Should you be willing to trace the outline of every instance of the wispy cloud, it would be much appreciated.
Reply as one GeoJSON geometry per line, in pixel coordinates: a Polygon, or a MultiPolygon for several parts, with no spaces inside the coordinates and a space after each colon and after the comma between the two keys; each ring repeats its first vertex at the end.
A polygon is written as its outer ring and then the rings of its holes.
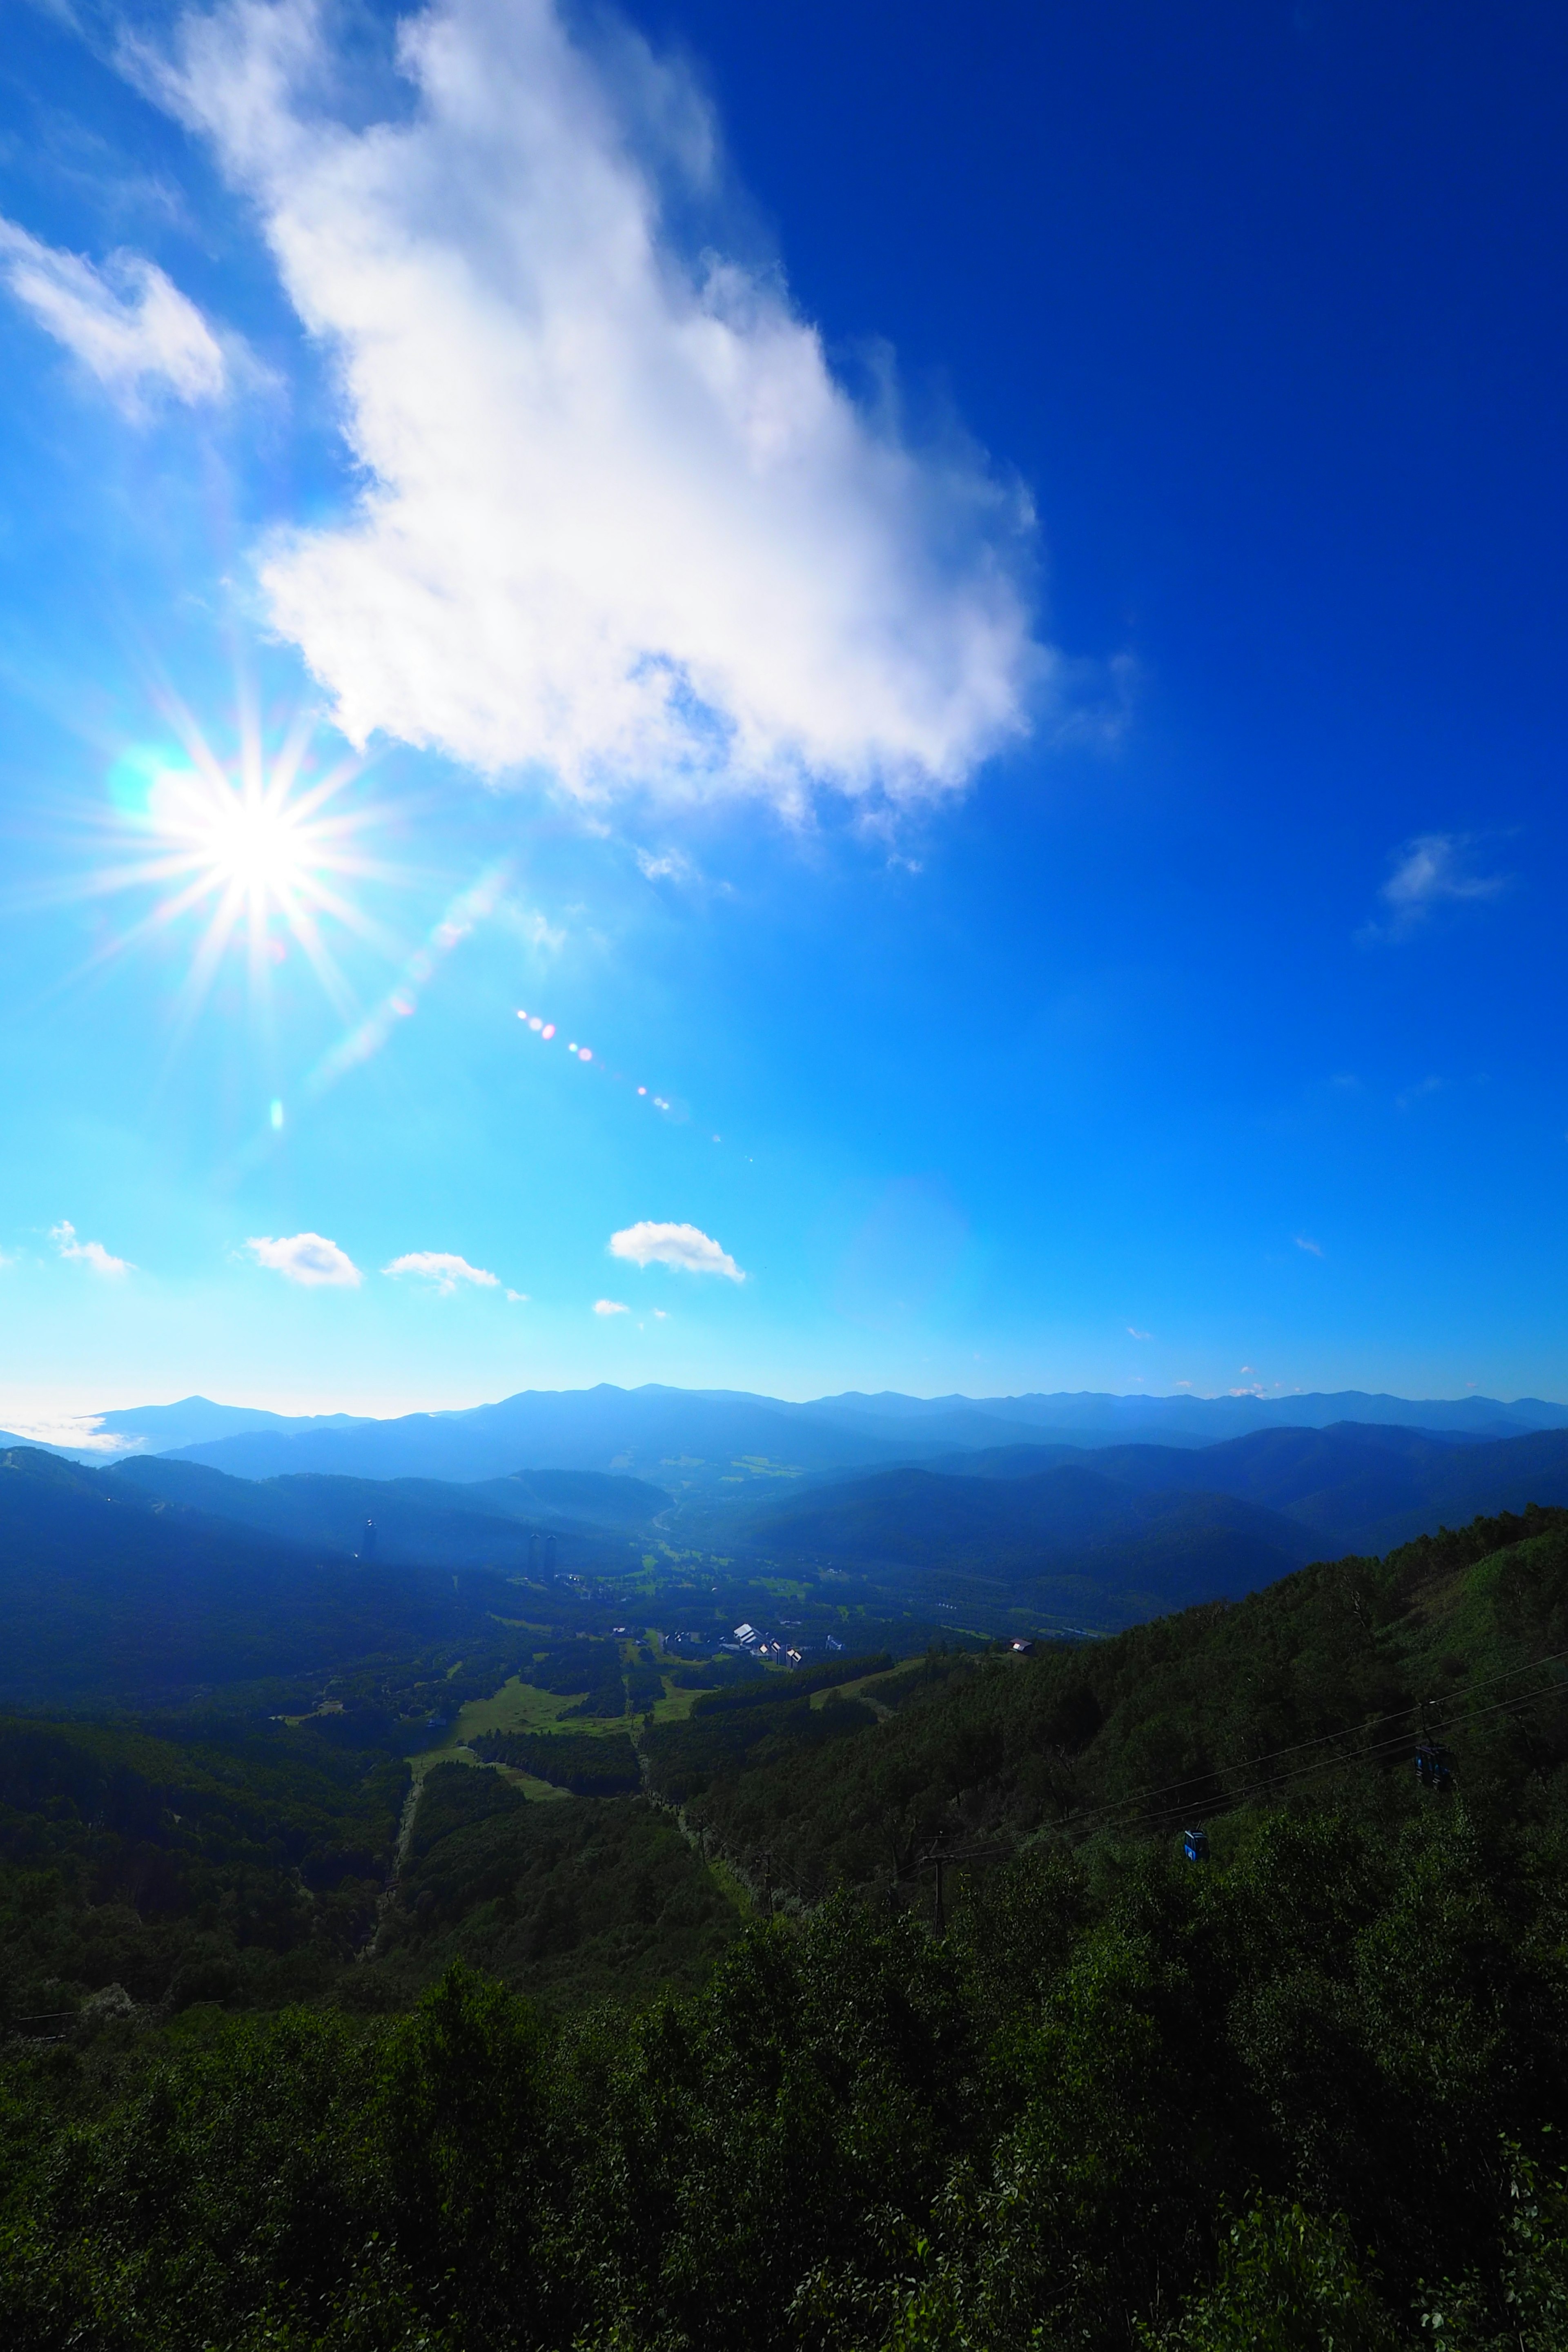
{"type": "Polygon", "coordinates": [[[1444,1089],[1446,1082],[1441,1076],[1429,1076],[1401,1091],[1394,1098],[1395,1108],[1403,1113],[1417,1103],[1444,1089]]]}
{"type": "Polygon", "coordinates": [[[363,1276],[352,1260],[332,1240],[309,1231],[285,1237],[250,1237],[244,1245],[258,1265],[274,1271],[294,1285],[306,1287],[325,1286],[352,1287],[360,1286],[363,1276]]]}
{"type": "Polygon", "coordinates": [[[955,433],[930,450],[911,445],[889,380],[872,408],[850,396],[776,270],[720,253],[727,185],[716,122],[690,75],[626,26],[569,31],[551,0],[439,0],[403,19],[396,57],[415,95],[391,120],[330,30],[336,16],[307,0],[235,1],[184,17],[172,55],[131,52],[142,85],[212,141],[228,177],[255,201],[289,299],[336,364],[342,432],[365,488],[345,520],[279,536],[260,568],[272,618],[334,696],[339,721],[357,742],[380,730],[496,774],[543,765],[581,795],[760,792],[796,808],[816,783],[900,800],[959,788],[989,752],[1023,734],[1060,666],[1033,637],[1027,584],[1036,530],[1028,498],[955,433]]]}
{"type": "Polygon", "coordinates": [[[1322,1259],[1324,1254],[1321,1244],[1314,1240],[1301,1234],[1296,1234],[1294,1238],[1295,1246],[1299,1249],[1322,1259]]]}
{"type": "Polygon", "coordinates": [[[690,884],[701,878],[694,861],[679,849],[668,849],[657,854],[640,846],[636,852],[637,864],[644,877],[649,880],[668,880],[682,884],[690,884]]]}
{"type": "Polygon", "coordinates": [[[645,1267],[655,1263],[693,1274],[720,1275],[736,1283],[744,1282],[745,1275],[721,1245],[692,1224],[641,1221],[612,1235],[608,1245],[611,1255],[645,1267]]]}
{"type": "Polygon", "coordinates": [[[1434,833],[1413,837],[1395,855],[1392,872],[1379,892],[1388,914],[1365,925],[1358,935],[1363,942],[1397,941],[1409,938],[1445,903],[1470,902],[1496,898],[1508,887],[1510,877],[1477,872],[1470,862],[1476,844],[1471,835],[1434,833]]]}
{"type": "Polygon", "coordinates": [[[1127,1329],[1128,1335],[1136,1340],[1144,1341],[1151,1340],[1153,1336],[1152,1332],[1139,1329],[1135,1327],[1128,1326],[1127,1329]]]}
{"type": "Polygon", "coordinates": [[[606,1317],[629,1314],[630,1310],[626,1304],[606,1298],[600,1298],[595,1302],[593,1311],[596,1316],[606,1317]]]}
{"type": "MultiPolygon", "coordinates": [[[[395,1277],[410,1276],[418,1279],[440,1296],[452,1297],[460,1284],[488,1289],[500,1286],[496,1274],[472,1265],[459,1255],[432,1252],[416,1252],[400,1255],[382,1269],[384,1275],[395,1277]]],[[[518,1295],[508,1292],[509,1298],[518,1295]]]]}
{"type": "Polygon", "coordinates": [[[0,217],[0,278],[16,299],[103,385],[130,415],[142,415],[150,391],[163,391],[190,404],[221,399],[228,387],[229,375],[223,348],[200,311],[153,262],[125,250],[110,256],[101,270],[81,257],[46,245],[16,224],[0,217]]]}
{"type": "Polygon", "coordinates": [[[510,901],[502,901],[497,910],[498,917],[532,949],[554,954],[559,952],[566,944],[567,933],[563,927],[552,925],[545,914],[538,908],[525,908],[510,901]]]}
{"type": "Polygon", "coordinates": [[[118,1280],[133,1269],[131,1262],[113,1255],[97,1240],[79,1241],[71,1222],[63,1220],[49,1230],[49,1236],[62,1259],[85,1265],[97,1276],[118,1280]]]}

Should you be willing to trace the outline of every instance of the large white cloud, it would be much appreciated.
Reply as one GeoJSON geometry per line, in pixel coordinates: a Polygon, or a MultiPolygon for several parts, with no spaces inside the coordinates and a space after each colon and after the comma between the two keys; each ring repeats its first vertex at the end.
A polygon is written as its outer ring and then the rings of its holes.
{"type": "Polygon", "coordinates": [[[273,618],[331,692],[346,730],[440,748],[490,775],[541,763],[584,795],[634,786],[676,795],[747,787],[795,803],[819,779],[853,793],[921,793],[959,785],[989,751],[1020,733],[1051,658],[1034,643],[1020,580],[1034,532],[1027,501],[968,450],[921,454],[848,397],[776,275],[711,254],[684,257],[667,225],[668,196],[699,208],[720,186],[713,124],[689,80],[623,29],[597,63],[569,37],[550,0],[440,0],[403,25],[398,55],[414,102],[380,117],[311,0],[228,0],[213,13],[187,15],[169,58],[140,61],[142,79],[214,142],[230,179],[256,201],[289,299],[338,367],[343,430],[366,484],[346,520],[280,535],[260,567],[273,618]]]}
{"type": "Polygon", "coordinates": [[[720,1244],[694,1225],[643,1220],[613,1234],[608,1244],[610,1254],[643,1267],[657,1263],[686,1272],[719,1275],[737,1283],[745,1281],[745,1274],[720,1244]]]}
{"type": "Polygon", "coordinates": [[[299,1286],[358,1286],[363,1279],[360,1270],[334,1241],[307,1230],[289,1237],[251,1236],[244,1244],[258,1264],[279,1274],[299,1286]]]}
{"type": "Polygon", "coordinates": [[[133,415],[151,387],[164,389],[190,404],[219,398],[227,387],[227,371],[221,345],[201,313],[154,263],[129,252],[116,253],[101,271],[81,257],[49,247],[7,219],[0,218],[0,277],[13,296],[133,415]]]}

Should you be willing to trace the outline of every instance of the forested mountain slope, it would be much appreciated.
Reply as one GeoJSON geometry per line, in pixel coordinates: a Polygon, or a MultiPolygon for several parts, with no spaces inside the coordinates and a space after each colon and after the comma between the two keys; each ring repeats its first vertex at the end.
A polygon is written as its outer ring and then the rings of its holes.
{"type": "Polygon", "coordinates": [[[1170,1831],[1232,1806],[1292,1797],[1379,1803],[1385,1751],[1409,1759],[1425,1723],[1460,1757],[1468,1803],[1481,1810],[1531,1790],[1535,1762],[1568,1750],[1568,1511],[1542,1511],[1418,1540],[1382,1559],[1352,1558],[1307,1568],[1237,1604],[1194,1608],[1089,1644],[1038,1646],[1032,1655],[934,1655],[858,1693],[891,1717],[826,1753],[815,1738],[795,1746],[784,1722],[747,1769],[708,1776],[692,1763],[699,1728],[677,1724],[648,1735],[651,1784],[683,1801],[691,1821],[751,1872],[765,1852],[781,1881],[811,1895],[837,1883],[902,1882],[932,1842],[990,1842],[1001,1852],[1025,1838],[1170,1831]]]}
{"type": "Polygon", "coordinates": [[[887,1576],[915,1570],[937,1580],[931,1590],[972,1590],[1058,1620],[1110,1627],[1199,1599],[1239,1594],[1277,1578],[1311,1553],[1311,1537],[1285,1517],[1218,1493],[1149,1493],[1100,1472],[1096,1456],[1022,1477],[973,1479],[916,1468],[895,1470],[803,1493],[747,1520],[745,1537],[757,1550],[825,1565],[845,1563],[887,1576]]]}
{"type": "MultiPolygon", "coordinates": [[[[218,2005],[147,2021],[93,2011],[66,2043],[0,2053],[0,2301],[19,2352],[312,2352],[328,2344],[358,2352],[1561,2352],[1568,2307],[1568,2210],[1554,2139],[1568,2107],[1568,1513],[1542,1513],[1294,1574],[1268,1592],[1141,1626],[1107,1642],[963,1660],[942,1654],[860,1681],[858,1697],[802,1686],[704,1696],[704,1713],[644,1736],[654,1785],[690,1784],[660,1812],[627,1797],[532,1806],[470,1767],[436,1772],[376,1958],[339,1970],[324,2006],[225,2019],[218,2005]],[[457,1967],[401,2018],[374,2015],[437,1950],[479,1952],[517,1977],[579,1969],[584,1990],[623,1986],[630,2000],[554,2016],[457,1967]],[[713,1896],[734,1881],[717,1856],[786,1906],[734,1932],[713,1896]],[[1451,1786],[1421,1785],[1410,1766],[1424,1730],[1449,1752],[1451,1786]],[[1209,1859],[1184,1861],[1179,1828],[1206,1822],[1209,1859]],[[955,1860],[937,1915],[935,1853],[955,1860]],[[693,1989],[647,2000],[658,1977],[693,1989]]],[[[217,1758],[133,1766],[119,1840],[154,1791],[193,1791],[196,1842],[248,1836],[217,1758]]],[[[99,1830],[45,1809],[40,1747],[5,1782],[38,1862],[89,1871],[99,1830]]],[[[318,1775],[295,1834],[345,1804],[318,1775]]],[[[122,1845],[106,1849],[110,1894],[127,1889],[122,1845]]],[[[77,1798],[106,1801],[75,1762],[77,1798]]]]}
{"type": "MultiPolygon", "coordinates": [[[[1425,1531],[1537,1503],[1568,1505],[1568,1431],[1541,1431],[1490,1443],[1384,1424],[1349,1423],[1328,1427],[1268,1429],[1202,1447],[1142,1444],[1078,1449],[1058,1444],[1018,1444],[942,1456],[916,1472],[814,1482],[794,1496],[736,1520],[736,1537],[784,1549],[832,1550],[855,1561],[896,1559],[922,1564],[1016,1556],[1036,1538],[1054,1547],[1054,1564],[1060,1564],[1063,1546],[1094,1539],[1097,1512],[1102,1530],[1155,1519],[1221,1496],[1253,1507],[1257,1520],[1215,1518],[1239,1535],[1247,1526],[1274,1560],[1386,1549],[1425,1531]],[[1018,1490],[1012,1497],[985,1496],[987,1483],[1018,1490]]],[[[1165,1595],[1165,1606],[1206,1595],[1194,1589],[1165,1595]]],[[[1215,1581],[1211,1593],[1237,1592],[1247,1586],[1215,1581]]]]}
{"type": "Polygon", "coordinates": [[[375,1480],[300,1474],[258,1480],[237,1477],[179,1458],[138,1455],[111,1473],[116,1486],[145,1498],[160,1498],[292,1542],[321,1546],[343,1554],[363,1552],[368,1541],[378,1561],[451,1568],[486,1566],[510,1571],[527,1560],[530,1530],[560,1531],[593,1538],[604,1528],[634,1529],[646,1525],[670,1499],[662,1490],[636,1480],[579,1473],[535,1473],[468,1486],[422,1479],[375,1480]]]}
{"type": "Polygon", "coordinates": [[[143,1497],[114,1474],[93,1474],[33,1448],[0,1451],[0,1698],[44,1700],[116,1696],[130,1700],[188,1692],[194,1686],[296,1674],[489,1623],[492,1612],[515,1607],[515,1595],[500,1578],[472,1570],[464,1575],[365,1562],[247,1530],[228,1521],[143,1497]]]}

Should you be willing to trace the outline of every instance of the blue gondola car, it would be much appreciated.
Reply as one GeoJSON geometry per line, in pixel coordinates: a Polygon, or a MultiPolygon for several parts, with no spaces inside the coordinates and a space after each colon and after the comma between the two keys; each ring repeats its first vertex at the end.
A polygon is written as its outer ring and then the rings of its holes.
{"type": "Polygon", "coordinates": [[[1454,1769],[1454,1757],[1446,1748],[1431,1743],[1424,1743],[1415,1750],[1415,1764],[1416,1776],[1420,1786],[1446,1794],[1452,1787],[1454,1769]]]}
{"type": "Polygon", "coordinates": [[[1184,1831],[1183,1846],[1184,1859],[1190,1863],[1206,1862],[1209,1857],[1209,1845],[1206,1832],[1200,1828],[1184,1831]]]}

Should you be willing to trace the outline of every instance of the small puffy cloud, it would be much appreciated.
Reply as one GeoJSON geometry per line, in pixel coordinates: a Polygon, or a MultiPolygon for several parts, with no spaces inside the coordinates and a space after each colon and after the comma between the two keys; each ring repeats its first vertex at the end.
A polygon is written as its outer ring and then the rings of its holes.
{"type": "Polygon", "coordinates": [[[747,1278],[731,1255],[717,1242],[691,1224],[644,1221],[612,1234],[608,1246],[612,1255],[643,1267],[656,1263],[694,1274],[720,1275],[738,1284],[747,1278]]]}
{"type": "Polygon", "coordinates": [[[529,1303],[530,1295],[518,1292],[514,1289],[508,1288],[505,1295],[508,1302],[516,1304],[529,1303]]]}
{"type": "MultiPolygon", "coordinates": [[[[383,1268],[384,1274],[395,1277],[411,1276],[420,1280],[440,1296],[452,1297],[460,1284],[488,1289],[500,1287],[498,1277],[489,1271],[473,1265],[460,1255],[436,1252],[418,1252],[400,1255],[383,1268]]],[[[509,1292],[508,1297],[516,1298],[517,1294],[509,1292]]]]}
{"type": "Polygon", "coordinates": [[[97,1240],[79,1241],[71,1222],[62,1221],[50,1230],[49,1236],[62,1259],[86,1265],[95,1275],[110,1279],[119,1279],[133,1269],[129,1262],[113,1255],[97,1240]]]}
{"type": "Polygon", "coordinates": [[[1302,1251],[1321,1258],[1324,1254],[1321,1244],[1301,1234],[1297,1234],[1294,1238],[1295,1246],[1302,1251]]]}
{"type": "Polygon", "coordinates": [[[1471,867],[1472,836],[1457,834],[1427,834],[1412,838],[1395,855],[1393,870],[1379,893],[1389,911],[1385,917],[1364,925],[1360,936],[1365,941],[1405,940],[1412,935],[1442,904],[1491,899],[1508,888],[1508,876],[1479,873],[1471,867]]]}
{"type": "Polygon", "coordinates": [[[1144,1341],[1151,1340],[1153,1336],[1151,1331],[1142,1330],[1131,1326],[1127,1327],[1128,1335],[1136,1340],[1144,1341]]]}
{"type": "Polygon", "coordinates": [[[600,1298],[595,1302],[593,1311],[596,1316],[606,1317],[629,1314],[630,1310],[626,1304],[606,1298],[600,1298]]]}
{"type": "Polygon", "coordinates": [[[363,1278],[360,1271],[336,1243],[311,1231],[286,1237],[250,1237],[244,1245],[258,1265],[274,1271],[299,1286],[357,1287],[363,1278]]]}
{"type": "Polygon", "coordinates": [[[101,270],[82,257],[47,246],[11,221],[0,219],[0,280],[45,330],[76,356],[129,414],[139,414],[148,390],[160,389],[190,404],[220,399],[227,389],[228,370],[220,343],[202,314],[154,263],[125,251],[112,255],[101,270]]]}
{"type": "Polygon", "coordinates": [[[903,801],[960,789],[988,753],[1020,738],[1063,667],[1034,636],[1030,607],[1036,531],[1029,499],[955,432],[931,448],[911,444],[887,364],[867,401],[851,395],[776,268],[717,251],[728,191],[717,125],[690,73],[635,33],[540,0],[434,0],[402,17],[395,57],[408,92],[393,99],[336,33],[357,20],[305,0],[226,0],[184,15],[169,54],[132,51],[141,84],[211,142],[228,179],[255,203],[289,299],[335,366],[341,429],[362,488],[342,518],[277,534],[259,569],[271,619],[333,697],[338,722],[360,743],[377,731],[451,755],[489,776],[544,769],[586,800],[622,792],[672,800],[752,791],[795,810],[823,782],[852,796],[903,801]]]}

